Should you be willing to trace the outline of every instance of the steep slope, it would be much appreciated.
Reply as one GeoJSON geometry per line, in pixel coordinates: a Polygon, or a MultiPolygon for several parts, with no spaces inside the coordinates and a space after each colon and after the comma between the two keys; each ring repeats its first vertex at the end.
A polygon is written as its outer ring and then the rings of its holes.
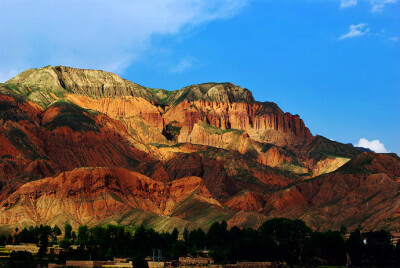
{"type": "Polygon", "coordinates": [[[77,167],[91,167],[102,166],[123,167],[132,168],[136,166],[146,158],[146,154],[139,150],[133,147],[135,143],[131,143],[129,136],[124,127],[117,121],[115,121],[101,114],[90,112],[67,102],[57,102],[43,112],[41,123],[46,131],[43,138],[44,143],[43,146],[48,156],[57,166],[61,171],[73,169],[77,167]]]}
{"type": "Polygon", "coordinates": [[[300,218],[316,229],[337,229],[341,226],[346,226],[351,229],[359,228],[364,229],[377,229],[382,228],[397,231],[400,224],[400,185],[399,174],[400,162],[397,156],[383,155],[372,153],[363,153],[354,158],[337,171],[295,184],[270,194],[261,195],[256,193],[239,194],[226,203],[228,207],[238,210],[250,210],[259,212],[270,218],[279,217],[300,218]]]}
{"type": "Polygon", "coordinates": [[[97,112],[89,111],[65,101],[58,101],[45,110],[33,103],[25,101],[6,88],[0,87],[0,141],[0,196],[5,197],[25,182],[79,167],[88,167],[105,166],[133,168],[142,162],[146,161],[149,157],[146,153],[134,147],[134,143],[121,123],[97,112]]]}
{"type": "MultiPolygon", "coordinates": [[[[54,94],[53,98],[62,97],[66,94],[71,93],[78,95],[83,95],[96,98],[107,97],[114,97],[127,96],[140,97],[155,101],[157,100],[149,89],[123,79],[115,74],[98,70],[79,69],[61,66],[54,67],[50,66],[37,69],[29,69],[6,82],[9,84],[17,84],[40,89],[47,90],[49,95],[54,94]]],[[[35,93],[29,93],[30,97],[34,102],[35,98],[35,93]]]]}
{"type": "MultiPolygon", "coordinates": [[[[264,143],[270,143],[280,146],[286,146],[299,157],[301,151],[305,151],[310,143],[314,138],[299,116],[283,112],[275,103],[267,102],[261,103],[255,101],[250,91],[230,83],[207,83],[188,86],[179,90],[171,91],[160,89],[150,89],[125,80],[114,74],[102,71],[79,69],[61,66],[54,67],[49,66],[38,69],[29,69],[7,82],[8,86],[44,107],[61,98],[66,99],[84,108],[99,111],[121,121],[136,141],[145,144],[152,143],[169,144],[177,142],[189,142],[214,146],[216,142],[208,144],[195,127],[200,122],[224,130],[234,130],[245,131],[252,140],[264,143]]],[[[307,162],[308,156],[303,156],[302,164],[311,170],[316,161],[307,162]]],[[[323,158],[333,157],[325,154],[323,158]]]]}
{"type": "MultiPolygon", "coordinates": [[[[156,151],[165,157],[163,161],[164,165],[156,165],[152,164],[154,174],[158,174],[166,172],[170,178],[176,178],[193,175],[202,177],[212,193],[223,200],[244,189],[250,189],[264,193],[284,187],[300,179],[296,174],[267,166],[258,162],[257,156],[248,154],[244,155],[232,150],[226,150],[213,147],[188,144],[180,144],[171,146],[162,146],[156,151]]],[[[142,173],[153,177],[152,172],[142,173]]]]}
{"type": "MultiPolygon", "coordinates": [[[[292,118],[289,114],[285,114],[273,103],[256,103],[250,91],[229,83],[208,83],[190,86],[168,93],[166,91],[149,89],[123,79],[114,74],[102,71],[79,69],[61,66],[54,67],[48,66],[40,69],[30,69],[9,80],[7,84],[14,86],[18,91],[27,95],[29,99],[36,100],[34,93],[39,92],[43,95],[49,95],[46,105],[59,98],[65,97],[69,94],[90,97],[81,101],[80,105],[97,99],[99,103],[93,107],[82,107],[91,108],[109,106],[110,98],[117,98],[130,97],[131,101],[136,101],[135,106],[143,99],[154,104],[165,104],[170,112],[166,116],[166,124],[177,120],[171,119],[174,115],[180,117],[189,108],[194,105],[201,109],[201,113],[207,114],[210,108],[214,113],[206,116],[209,124],[219,128],[243,129],[255,126],[256,131],[270,129],[292,133],[303,138],[310,138],[311,135],[297,115],[292,118]],[[278,117],[262,117],[266,114],[272,114],[278,117]],[[34,92],[26,92],[27,88],[35,88],[34,92]],[[158,98],[160,91],[165,93],[161,95],[164,99],[158,98]],[[231,110],[227,113],[222,111],[227,108],[231,110]],[[235,107],[228,107],[229,104],[235,104],[235,107]],[[253,108],[251,104],[257,104],[253,108]],[[222,110],[219,114],[217,110],[222,110]],[[180,105],[183,101],[185,104],[180,105]]],[[[102,111],[113,117],[131,116],[132,109],[121,107],[121,103],[111,104],[111,111],[107,113],[108,109],[102,111]]],[[[155,109],[148,105],[144,107],[136,107],[140,112],[155,109]]],[[[201,117],[198,113],[188,117],[197,119],[201,117]]],[[[143,118],[146,122],[153,118],[143,118]]],[[[189,124],[198,122],[196,120],[192,120],[189,124]]],[[[153,122],[149,122],[149,126],[153,126],[153,122]]]]}
{"type": "Polygon", "coordinates": [[[266,218],[277,217],[301,218],[315,228],[324,229],[345,225],[351,228],[396,228],[399,217],[399,158],[395,155],[381,155],[362,152],[352,146],[332,141],[321,136],[313,136],[299,116],[284,112],[273,102],[256,102],[249,90],[230,83],[207,83],[188,86],[174,91],[147,88],[123,79],[112,73],[59,66],[27,70],[0,86],[0,200],[3,206],[0,217],[6,229],[25,218],[20,224],[59,223],[69,221],[75,224],[91,224],[118,223],[128,225],[145,224],[156,228],[191,227],[207,227],[216,219],[227,219],[230,226],[237,225],[248,227],[259,226],[266,218]]]}
{"type": "Polygon", "coordinates": [[[50,177],[25,184],[0,204],[0,224],[17,224],[21,225],[38,224],[62,224],[66,221],[76,224],[96,224],[100,221],[120,221],[125,216],[138,210],[163,215],[171,215],[174,211],[175,217],[186,217],[191,213],[199,213],[199,211],[191,211],[185,210],[185,215],[178,215],[174,210],[186,200],[195,199],[197,203],[206,203],[208,207],[222,208],[219,202],[213,198],[206,188],[201,178],[195,177],[188,177],[166,183],[159,182],[135,172],[131,172],[121,168],[81,168],[63,173],[56,177],[50,177]]]}
{"type": "Polygon", "coordinates": [[[274,103],[248,103],[244,102],[226,103],[199,101],[192,102],[184,101],[169,109],[163,116],[166,125],[173,123],[177,126],[181,128],[178,140],[182,142],[187,140],[193,129],[194,125],[200,121],[205,122],[214,127],[222,129],[230,129],[245,130],[251,138],[257,141],[272,143],[282,146],[291,143],[296,143],[306,142],[313,138],[310,132],[304,125],[303,121],[297,116],[282,112],[274,103]]]}

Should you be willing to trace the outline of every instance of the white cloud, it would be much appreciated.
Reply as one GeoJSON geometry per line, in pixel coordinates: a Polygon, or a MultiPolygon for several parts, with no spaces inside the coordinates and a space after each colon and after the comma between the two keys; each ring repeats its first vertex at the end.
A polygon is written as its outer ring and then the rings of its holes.
{"type": "Polygon", "coordinates": [[[64,65],[83,68],[101,69],[121,73],[134,61],[143,56],[152,46],[152,37],[161,36],[178,35],[184,31],[213,20],[229,18],[240,12],[247,2],[246,0],[118,0],[111,1],[101,0],[40,0],[34,1],[26,0],[1,1],[0,34],[4,39],[0,44],[0,73],[4,73],[11,69],[21,71],[27,68],[40,67],[47,65],[64,65]]]}
{"type": "Polygon", "coordinates": [[[340,8],[341,6],[341,8],[345,8],[353,6],[356,6],[357,4],[357,0],[341,0],[340,8]]]}
{"type": "Polygon", "coordinates": [[[192,62],[188,59],[184,58],[185,59],[181,59],[178,63],[171,66],[169,70],[172,73],[180,73],[186,70],[192,66],[192,62]]]}
{"type": "Polygon", "coordinates": [[[339,39],[340,40],[362,36],[369,32],[370,29],[366,27],[368,25],[365,23],[359,23],[361,24],[354,25],[350,25],[349,28],[349,32],[340,36],[339,39]]]}
{"type": "Polygon", "coordinates": [[[388,153],[388,152],[385,147],[384,144],[377,140],[368,141],[367,139],[363,138],[361,138],[355,146],[357,147],[361,147],[368,148],[377,153],[388,153]]]}
{"type": "Polygon", "coordinates": [[[395,36],[391,37],[389,37],[388,40],[394,42],[395,42],[399,41],[399,37],[395,36]]]}
{"type": "Polygon", "coordinates": [[[371,6],[372,4],[371,11],[374,12],[381,12],[387,4],[393,4],[397,2],[397,0],[370,0],[371,6]]]}

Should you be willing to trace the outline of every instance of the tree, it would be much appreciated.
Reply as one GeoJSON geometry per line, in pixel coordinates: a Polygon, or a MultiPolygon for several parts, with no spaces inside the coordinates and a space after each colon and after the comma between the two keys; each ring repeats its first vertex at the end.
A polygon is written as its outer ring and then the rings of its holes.
{"type": "Polygon", "coordinates": [[[189,237],[189,232],[185,227],[183,234],[183,238],[186,243],[188,243],[189,237]]]}
{"type": "Polygon", "coordinates": [[[312,259],[321,260],[326,264],[333,265],[345,265],[347,257],[346,254],[346,245],[344,237],[341,232],[336,232],[328,231],[326,232],[314,232],[311,237],[308,243],[312,245],[310,253],[312,259]]]}
{"type": "Polygon", "coordinates": [[[70,247],[71,243],[72,242],[68,239],[64,238],[65,239],[61,240],[59,244],[61,248],[68,249],[70,247]]]}
{"type": "Polygon", "coordinates": [[[89,231],[87,226],[85,225],[78,227],[78,244],[82,247],[87,246],[89,243],[89,231]]]}
{"type": "Polygon", "coordinates": [[[14,242],[13,238],[10,234],[7,239],[7,244],[13,244],[14,242]]]}
{"type": "Polygon", "coordinates": [[[400,240],[399,240],[396,245],[395,251],[394,253],[395,259],[395,263],[396,265],[400,265],[400,240]]]}
{"type": "Polygon", "coordinates": [[[349,239],[347,241],[347,250],[350,256],[350,260],[352,265],[358,266],[361,265],[362,257],[363,259],[364,245],[363,240],[359,229],[354,230],[356,231],[351,232],[349,239]]]}
{"type": "Polygon", "coordinates": [[[371,264],[380,265],[385,265],[388,261],[392,259],[394,251],[391,234],[386,231],[383,230],[379,231],[371,231],[363,234],[368,243],[365,246],[365,252],[368,260],[371,264]]]}
{"type": "Polygon", "coordinates": [[[206,240],[207,244],[209,247],[222,246],[226,245],[228,242],[228,238],[227,225],[226,221],[222,221],[221,223],[215,222],[211,225],[209,230],[208,231],[206,236],[206,240]]]}
{"type": "Polygon", "coordinates": [[[39,250],[38,254],[41,260],[47,253],[48,241],[48,237],[50,234],[51,228],[48,226],[43,226],[41,225],[39,229],[40,234],[39,237],[39,250]]]}
{"type": "Polygon", "coordinates": [[[8,263],[8,267],[15,268],[34,268],[35,266],[35,260],[32,254],[28,252],[24,251],[20,251],[16,252],[15,251],[11,253],[8,263]]]}
{"type": "Polygon", "coordinates": [[[58,236],[62,234],[61,230],[56,224],[53,229],[53,232],[55,236],[58,236]]]}
{"type": "Polygon", "coordinates": [[[139,252],[140,253],[137,253],[135,257],[133,259],[133,267],[138,268],[149,268],[148,264],[144,257],[144,255],[139,252]]]}
{"type": "Polygon", "coordinates": [[[179,232],[177,228],[174,228],[171,234],[171,238],[173,242],[176,242],[178,238],[179,232]]]}
{"type": "Polygon", "coordinates": [[[277,218],[265,222],[259,229],[263,237],[270,237],[277,243],[278,247],[278,258],[282,261],[287,261],[290,265],[298,263],[301,258],[307,237],[309,237],[312,231],[303,221],[299,220],[291,220],[283,218],[277,218]]]}
{"type": "Polygon", "coordinates": [[[37,242],[35,238],[33,228],[31,229],[30,227],[29,231],[26,227],[19,233],[20,241],[23,243],[35,243],[37,242]]]}
{"type": "Polygon", "coordinates": [[[72,231],[71,239],[71,243],[72,241],[74,243],[76,239],[77,238],[76,233],[75,231],[72,231]]]}
{"type": "Polygon", "coordinates": [[[64,230],[64,238],[69,239],[73,238],[72,237],[71,233],[72,231],[72,227],[69,223],[65,223],[64,230]]]}
{"type": "Polygon", "coordinates": [[[7,239],[3,234],[1,237],[0,235],[0,245],[3,245],[3,247],[6,243],[7,239]]]}

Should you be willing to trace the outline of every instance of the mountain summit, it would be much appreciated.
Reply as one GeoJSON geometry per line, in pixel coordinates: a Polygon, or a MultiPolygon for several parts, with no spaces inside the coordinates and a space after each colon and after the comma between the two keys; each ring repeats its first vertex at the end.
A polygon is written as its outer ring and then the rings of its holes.
{"type": "Polygon", "coordinates": [[[230,83],[207,83],[189,86],[180,90],[170,91],[159,89],[154,89],[148,88],[121,78],[115,74],[98,70],[79,69],[61,66],[45,66],[47,67],[36,69],[28,69],[10,80],[6,83],[24,85],[48,90],[56,95],[61,95],[72,94],[89,96],[94,98],[115,97],[139,97],[155,103],[171,105],[184,100],[193,101],[200,100],[231,103],[236,102],[244,102],[253,103],[254,99],[250,91],[234,85],[230,83]]]}
{"type": "Polygon", "coordinates": [[[162,230],[170,230],[175,227],[206,228],[214,221],[225,219],[230,226],[256,227],[269,218],[277,217],[300,218],[315,229],[334,229],[343,225],[349,228],[384,228],[393,230],[400,226],[400,183],[399,178],[400,162],[397,155],[384,155],[361,151],[351,146],[335,142],[318,135],[313,136],[299,116],[283,112],[276,103],[256,101],[248,89],[229,83],[208,83],[192,85],[173,91],[148,88],[103,71],[48,66],[40,69],[30,69],[0,85],[0,227],[5,231],[18,226],[70,223],[74,225],[116,223],[132,226],[143,224],[162,230]]]}

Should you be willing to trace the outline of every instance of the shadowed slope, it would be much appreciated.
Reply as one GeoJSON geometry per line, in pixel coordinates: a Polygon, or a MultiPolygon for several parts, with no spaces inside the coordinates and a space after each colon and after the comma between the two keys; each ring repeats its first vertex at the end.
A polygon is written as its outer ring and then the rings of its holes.
{"type": "Polygon", "coordinates": [[[397,231],[400,224],[400,181],[398,177],[400,162],[397,157],[372,153],[363,153],[350,161],[337,171],[295,184],[270,194],[260,194],[253,192],[240,193],[232,198],[226,205],[237,210],[245,209],[259,212],[270,218],[280,217],[301,218],[309,225],[317,229],[337,229],[344,225],[352,229],[358,228],[365,229],[375,229],[384,228],[390,230],[397,231]]]}

